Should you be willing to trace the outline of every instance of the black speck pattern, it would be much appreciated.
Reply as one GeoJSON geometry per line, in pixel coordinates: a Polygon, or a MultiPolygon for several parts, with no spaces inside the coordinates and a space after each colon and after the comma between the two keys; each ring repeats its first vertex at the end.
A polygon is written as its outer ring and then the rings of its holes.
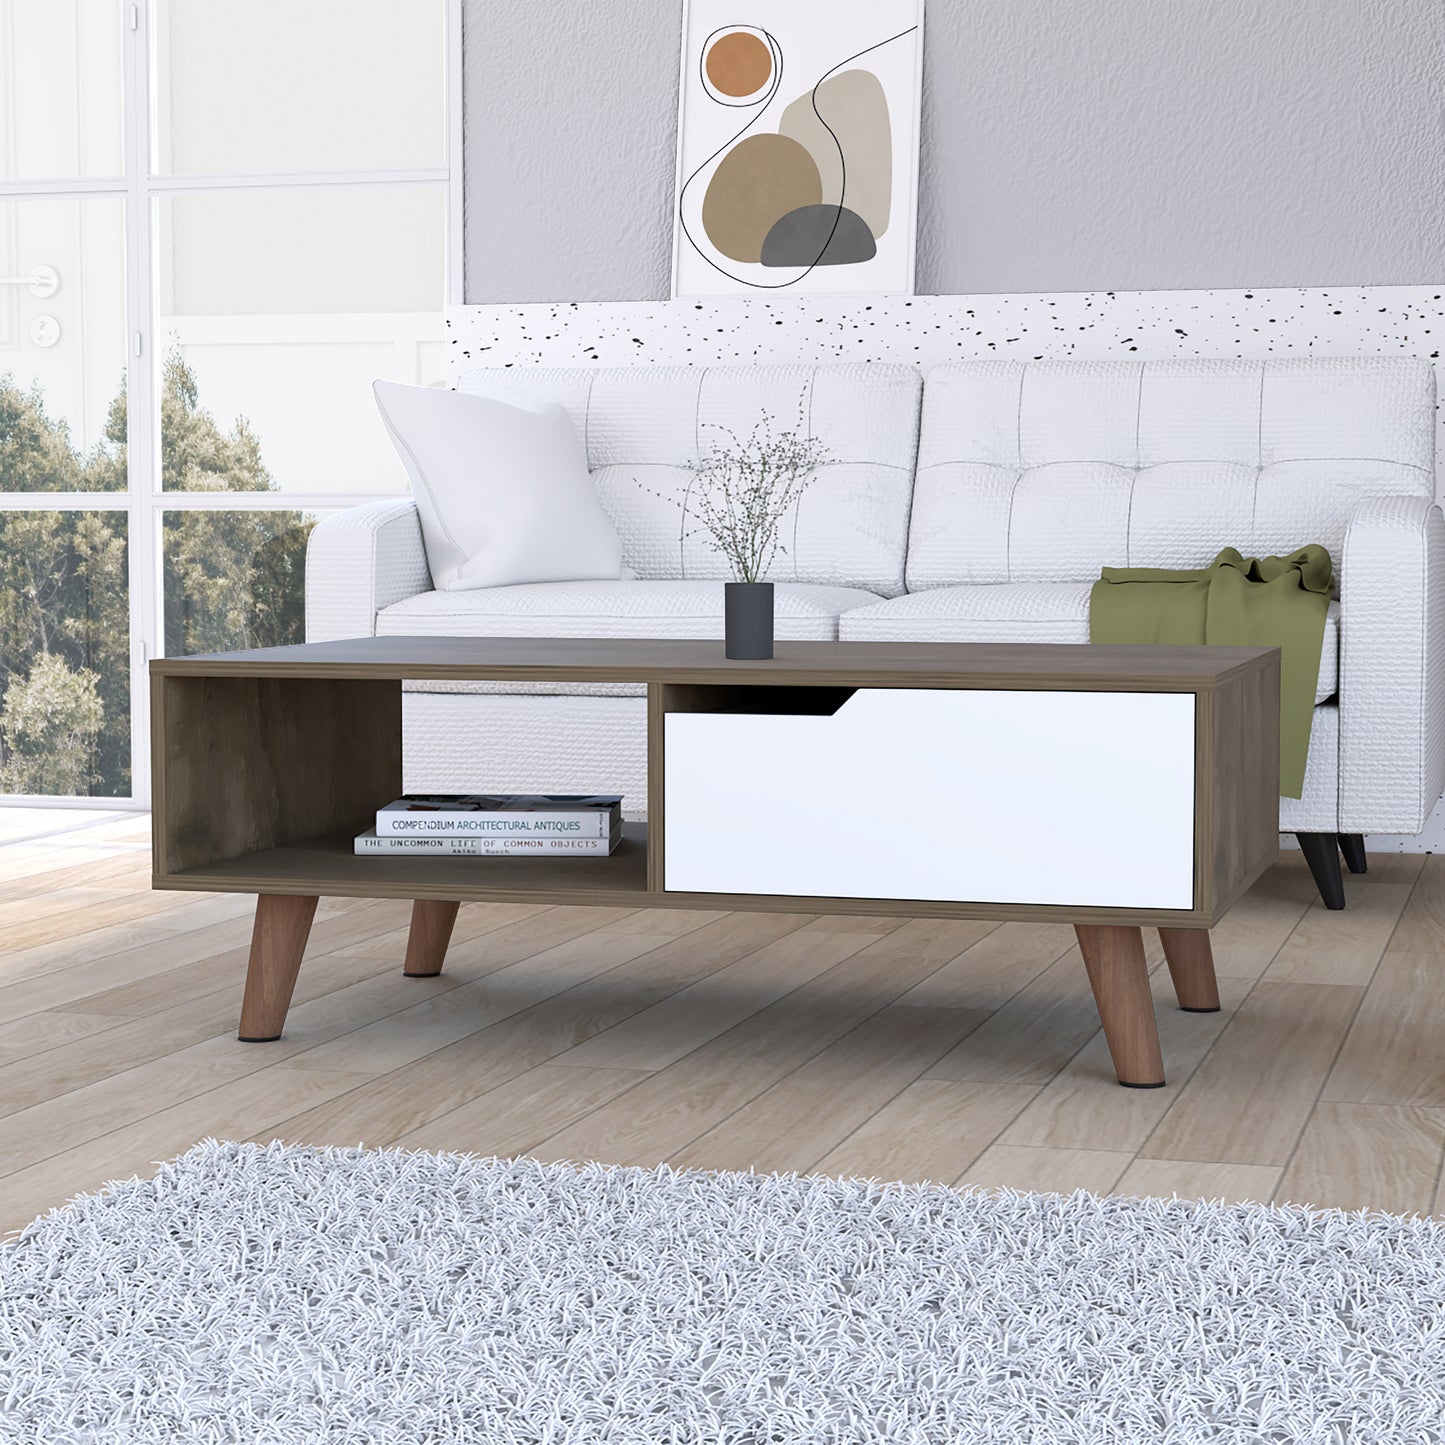
{"type": "MultiPolygon", "coordinates": [[[[961,296],[794,298],[491,305],[455,308],[448,314],[450,380],[477,366],[589,366],[854,362],[907,363],[925,370],[947,361],[976,358],[1063,359],[1349,355],[1409,355],[1430,358],[1439,367],[1439,338],[1445,325],[1445,292],[1418,287],[1064,293],[961,296]]],[[[1445,458],[1445,415],[1437,407],[1437,467],[1445,458]]]]}

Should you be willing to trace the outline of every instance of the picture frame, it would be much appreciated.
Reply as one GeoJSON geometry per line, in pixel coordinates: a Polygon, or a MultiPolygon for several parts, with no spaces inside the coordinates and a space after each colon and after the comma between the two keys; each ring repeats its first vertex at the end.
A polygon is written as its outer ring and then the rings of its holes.
{"type": "Polygon", "coordinates": [[[911,295],[914,289],[924,0],[757,0],[742,19],[731,0],[685,0],[681,51],[672,284],[673,298],[852,294],[911,295]]]}

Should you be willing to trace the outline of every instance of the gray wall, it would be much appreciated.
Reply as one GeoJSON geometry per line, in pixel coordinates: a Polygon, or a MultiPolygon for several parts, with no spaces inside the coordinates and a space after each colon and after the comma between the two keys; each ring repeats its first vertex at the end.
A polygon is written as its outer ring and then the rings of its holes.
{"type": "MultiPolygon", "coordinates": [[[[1445,11],[1441,0],[932,0],[927,7],[917,289],[922,294],[1434,283],[1445,278],[1445,11]]],[[[467,292],[469,302],[657,299],[668,293],[681,0],[596,0],[584,5],[465,0],[467,292]]]]}

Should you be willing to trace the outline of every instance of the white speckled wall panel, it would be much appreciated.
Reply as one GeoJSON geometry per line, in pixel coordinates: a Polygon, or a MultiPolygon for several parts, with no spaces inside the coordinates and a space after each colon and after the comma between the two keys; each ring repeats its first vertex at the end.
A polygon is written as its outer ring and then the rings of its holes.
{"type": "MultiPolygon", "coordinates": [[[[493,305],[455,308],[449,315],[449,378],[479,366],[585,366],[859,362],[904,362],[924,369],[959,359],[1266,357],[1325,355],[1411,355],[1438,360],[1445,329],[1445,284],[1432,286],[1218,291],[1099,292],[1039,295],[920,296],[911,298],[854,298],[493,305]]],[[[1437,465],[1445,465],[1444,430],[1437,436],[1437,465]]]]}

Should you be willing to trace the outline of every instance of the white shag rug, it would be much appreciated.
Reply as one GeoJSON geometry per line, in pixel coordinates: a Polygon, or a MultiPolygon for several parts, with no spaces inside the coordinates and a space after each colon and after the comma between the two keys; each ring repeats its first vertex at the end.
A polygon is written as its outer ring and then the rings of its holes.
{"type": "Polygon", "coordinates": [[[813,1445],[1107,1442],[1111,1445],[1294,1441],[1413,1445],[1445,1439],[1445,1227],[1426,1219],[1271,1207],[953,1190],[825,1178],[561,1165],[403,1152],[206,1143],[146,1179],[116,1184],[41,1218],[0,1251],[0,1440],[7,1442],[185,1442],[548,1445],[642,1442],[813,1445]]]}

